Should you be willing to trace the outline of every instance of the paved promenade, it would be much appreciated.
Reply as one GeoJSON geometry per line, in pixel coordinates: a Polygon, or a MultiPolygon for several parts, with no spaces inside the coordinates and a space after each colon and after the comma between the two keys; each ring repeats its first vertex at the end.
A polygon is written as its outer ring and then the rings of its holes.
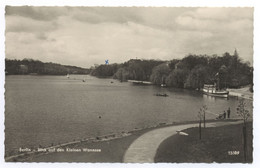
{"type": "MultiPolygon", "coordinates": [[[[178,131],[193,127],[198,127],[198,124],[184,124],[186,125],[168,126],[170,127],[159,128],[148,132],[144,134],[138,138],[130,145],[125,154],[123,160],[124,163],[153,163],[156,152],[159,146],[164,140],[173,135],[177,134],[177,130],[178,131]]],[[[226,125],[237,124],[241,123],[243,121],[224,121],[222,122],[218,122],[206,123],[206,127],[213,127],[226,125]]]]}

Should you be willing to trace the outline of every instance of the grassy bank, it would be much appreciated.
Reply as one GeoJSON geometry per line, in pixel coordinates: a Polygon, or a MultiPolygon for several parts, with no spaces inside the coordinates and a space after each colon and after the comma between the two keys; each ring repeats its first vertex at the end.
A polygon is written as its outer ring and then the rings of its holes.
{"type": "Polygon", "coordinates": [[[148,131],[149,131],[155,128],[148,128],[146,129],[133,131],[129,132],[127,136],[117,137],[109,139],[98,137],[92,140],[75,143],[69,145],[65,145],[60,147],[54,147],[57,148],[61,148],[66,150],[66,148],[77,149],[81,149],[85,148],[92,149],[101,149],[101,152],[47,152],[33,153],[33,154],[16,157],[13,159],[7,161],[10,162],[88,162],[92,163],[103,162],[122,162],[124,154],[127,149],[136,138],[148,131]]]}
{"type": "Polygon", "coordinates": [[[245,163],[243,162],[252,163],[252,122],[247,123],[247,159],[245,162],[244,157],[243,146],[242,142],[243,142],[242,124],[208,128],[202,129],[202,138],[203,139],[199,140],[199,132],[198,128],[190,128],[183,131],[188,133],[188,136],[179,135],[175,135],[170,137],[163,142],[158,149],[155,158],[155,162],[174,162],[178,163],[189,162],[204,162],[209,163],[213,162],[224,163],[245,163]],[[235,154],[228,151],[239,151],[239,154],[235,154]]]}
{"type": "MultiPolygon", "coordinates": [[[[20,155],[15,157],[11,159],[5,160],[8,162],[122,162],[123,158],[125,152],[134,140],[145,133],[154,129],[171,126],[176,125],[188,124],[197,123],[197,121],[186,121],[184,122],[174,123],[170,124],[162,123],[158,125],[153,127],[130,131],[127,136],[109,139],[99,137],[93,140],[86,141],[73,143],[69,145],[62,145],[62,148],[78,148],[101,149],[102,151],[98,153],[86,152],[88,153],[82,152],[78,153],[72,152],[73,153],[62,152],[58,153],[58,152],[49,153],[43,152],[39,152],[41,153],[36,152],[31,154],[20,155]]],[[[217,122],[222,120],[209,120],[206,122],[217,122]]]]}

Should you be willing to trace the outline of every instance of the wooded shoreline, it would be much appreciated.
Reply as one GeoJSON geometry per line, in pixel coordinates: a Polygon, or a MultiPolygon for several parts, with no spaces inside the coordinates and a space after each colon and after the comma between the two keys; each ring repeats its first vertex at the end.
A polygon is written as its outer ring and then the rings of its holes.
{"type": "Polygon", "coordinates": [[[167,61],[155,60],[132,59],[126,62],[120,63],[95,65],[88,69],[74,66],[63,65],[52,63],[44,63],[40,61],[30,59],[18,60],[12,60],[6,59],[6,75],[20,75],[18,74],[27,75],[25,74],[34,75],[56,75],[79,74],[90,74],[90,75],[102,78],[112,78],[120,80],[122,82],[130,80],[143,81],[148,81],[156,85],[164,85],[168,87],[195,89],[200,90],[206,84],[218,84],[219,89],[228,88],[239,88],[250,84],[250,91],[253,92],[253,68],[249,62],[243,62],[239,56],[236,50],[233,55],[226,52],[221,56],[215,55],[211,56],[205,55],[197,55],[191,54],[181,59],[174,59],[167,61]]]}

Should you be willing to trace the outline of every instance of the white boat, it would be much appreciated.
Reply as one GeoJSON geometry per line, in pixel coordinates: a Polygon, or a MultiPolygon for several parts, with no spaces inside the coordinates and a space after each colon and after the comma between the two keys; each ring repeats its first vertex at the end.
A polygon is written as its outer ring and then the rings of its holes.
{"type": "Polygon", "coordinates": [[[67,78],[70,78],[69,74],[67,74],[67,78]]]}
{"type": "Polygon", "coordinates": [[[203,88],[203,93],[207,95],[221,97],[227,98],[229,94],[229,91],[223,90],[218,90],[215,85],[207,85],[205,84],[203,88]]]}
{"type": "Polygon", "coordinates": [[[166,87],[166,84],[161,84],[161,87],[166,87]]]}

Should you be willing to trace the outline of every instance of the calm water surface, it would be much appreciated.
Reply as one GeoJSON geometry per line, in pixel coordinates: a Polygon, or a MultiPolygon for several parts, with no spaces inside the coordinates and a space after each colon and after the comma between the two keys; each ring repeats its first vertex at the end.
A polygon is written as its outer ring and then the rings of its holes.
{"type": "MultiPolygon", "coordinates": [[[[64,76],[6,76],[5,111],[5,144],[7,154],[18,149],[20,147],[35,147],[40,145],[45,146],[52,144],[56,144],[86,138],[113,133],[118,133],[135,129],[158,125],[160,123],[170,123],[175,122],[197,120],[197,113],[199,108],[203,105],[207,105],[210,113],[218,114],[231,106],[231,116],[236,118],[235,109],[238,103],[236,98],[225,99],[206,96],[196,91],[177,89],[162,88],[154,86],[139,86],[128,83],[124,83],[111,79],[100,79],[89,76],[72,75],[69,80],[64,76]],[[167,93],[170,97],[158,97],[153,95],[158,92],[167,93]],[[86,82],[81,81],[85,78],[86,82]]],[[[212,114],[207,114],[207,120],[217,117],[212,114]]]]}

